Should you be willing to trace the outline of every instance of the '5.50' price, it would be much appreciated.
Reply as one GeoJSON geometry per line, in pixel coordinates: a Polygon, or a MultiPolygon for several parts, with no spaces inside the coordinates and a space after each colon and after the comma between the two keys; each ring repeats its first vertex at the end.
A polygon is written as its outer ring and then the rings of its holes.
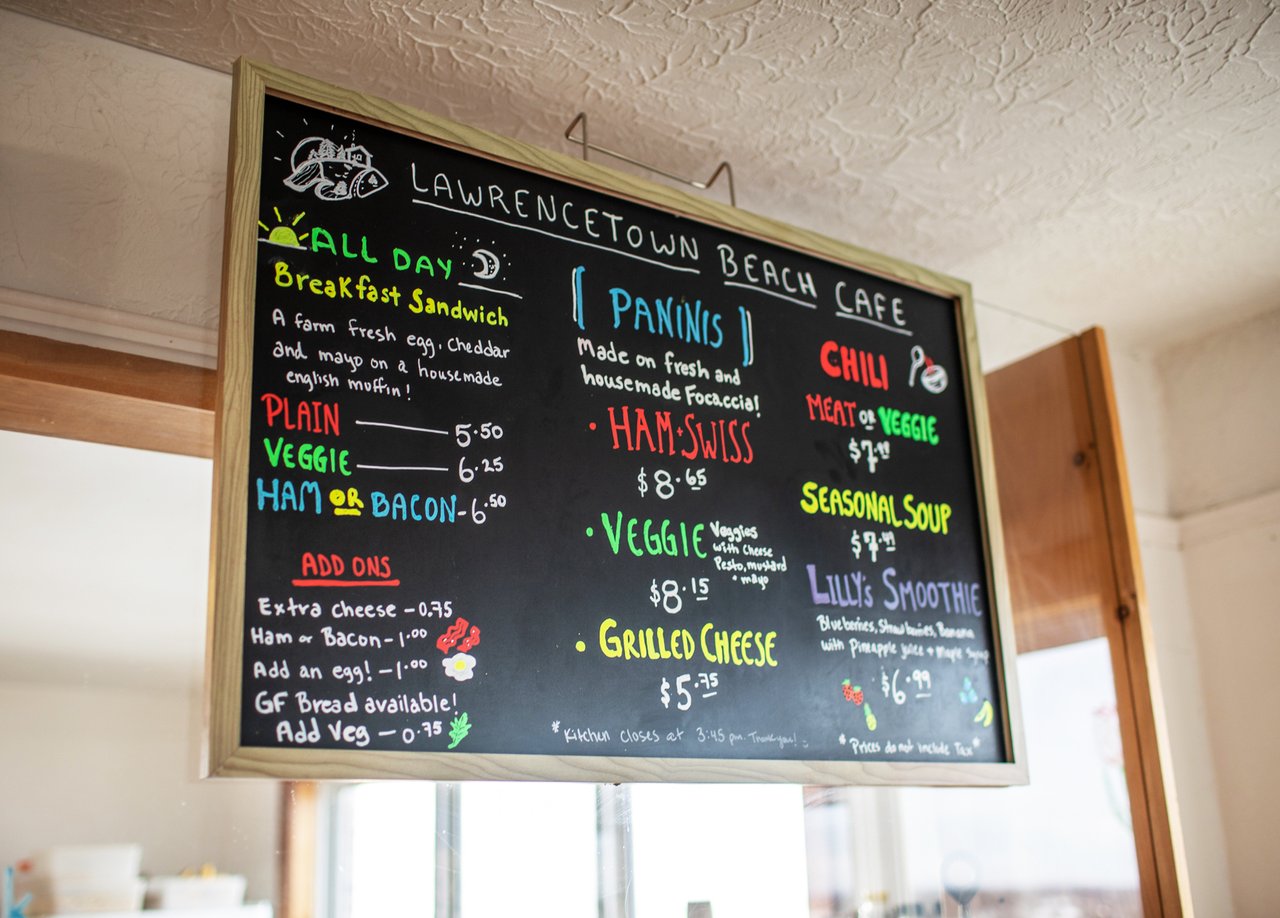
{"type": "Polygon", "coordinates": [[[471,423],[460,423],[456,425],[454,433],[457,444],[460,448],[467,448],[475,438],[482,441],[502,439],[504,433],[502,427],[496,424],[487,422],[479,425],[478,429],[471,423]]]}

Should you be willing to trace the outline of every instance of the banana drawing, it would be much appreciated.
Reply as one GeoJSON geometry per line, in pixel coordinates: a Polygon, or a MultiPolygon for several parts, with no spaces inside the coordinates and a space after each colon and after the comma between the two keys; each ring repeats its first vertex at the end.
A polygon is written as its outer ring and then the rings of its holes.
{"type": "Polygon", "coordinates": [[[994,710],[990,700],[985,700],[973,720],[974,723],[980,723],[984,727],[991,727],[994,717],[994,710]]]}

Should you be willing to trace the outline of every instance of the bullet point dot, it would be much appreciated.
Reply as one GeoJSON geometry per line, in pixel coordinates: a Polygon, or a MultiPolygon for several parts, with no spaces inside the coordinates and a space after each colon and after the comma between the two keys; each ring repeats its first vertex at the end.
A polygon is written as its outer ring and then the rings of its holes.
{"type": "Polygon", "coordinates": [[[587,537],[593,537],[594,531],[592,527],[586,527],[586,533],[587,537]]]}
{"type": "Polygon", "coordinates": [[[597,425],[594,421],[589,424],[589,429],[593,431],[597,429],[597,425]]]}
{"type": "Polygon", "coordinates": [[[578,652],[585,652],[586,647],[585,642],[579,640],[575,646],[578,652]]]}

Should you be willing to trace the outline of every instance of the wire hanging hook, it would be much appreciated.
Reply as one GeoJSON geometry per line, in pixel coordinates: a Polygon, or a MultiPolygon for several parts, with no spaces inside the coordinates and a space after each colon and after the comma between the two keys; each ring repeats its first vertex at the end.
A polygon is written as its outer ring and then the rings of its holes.
{"type": "Polygon", "coordinates": [[[701,181],[678,176],[650,164],[642,162],[616,151],[589,142],[587,113],[579,112],[566,129],[564,134],[564,138],[580,146],[582,161],[589,161],[589,151],[595,151],[678,182],[700,190],[709,190],[723,174],[726,178],[730,204],[736,208],[736,195],[731,165],[727,160],[720,163],[706,181],[701,181]],[[581,132],[579,137],[573,136],[575,129],[581,124],[581,132]]]}

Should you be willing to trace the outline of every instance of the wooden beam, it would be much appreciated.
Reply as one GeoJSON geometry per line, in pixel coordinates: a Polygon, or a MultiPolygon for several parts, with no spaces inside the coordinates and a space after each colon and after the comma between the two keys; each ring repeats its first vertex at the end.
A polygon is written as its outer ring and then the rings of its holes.
{"type": "Polygon", "coordinates": [[[279,872],[279,886],[280,918],[313,918],[316,912],[315,888],[319,865],[318,843],[319,809],[318,787],[315,782],[281,782],[281,838],[279,872]]]}
{"type": "Polygon", "coordinates": [[[1156,652],[1140,560],[1139,545],[1108,355],[1103,330],[1093,327],[1078,338],[1097,453],[1108,460],[1099,463],[1101,493],[1114,593],[1109,626],[1117,686],[1117,705],[1122,724],[1127,724],[1134,743],[1124,748],[1131,797],[1141,797],[1146,807],[1133,807],[1135,837],[1140,857],[1150,852],[1158,905],[1144,888],[1144,908],[1147,913],[1173,917],[1192,913],[1182,838],[1173,786],[1163,700],[1155,664],[1156,652]]]}
{"type": "Polygon", "coordinates": [[[0,330],[0,429],[211,458],[213,450],[213,415],[217,374],[211,370],[0,330]]]}

